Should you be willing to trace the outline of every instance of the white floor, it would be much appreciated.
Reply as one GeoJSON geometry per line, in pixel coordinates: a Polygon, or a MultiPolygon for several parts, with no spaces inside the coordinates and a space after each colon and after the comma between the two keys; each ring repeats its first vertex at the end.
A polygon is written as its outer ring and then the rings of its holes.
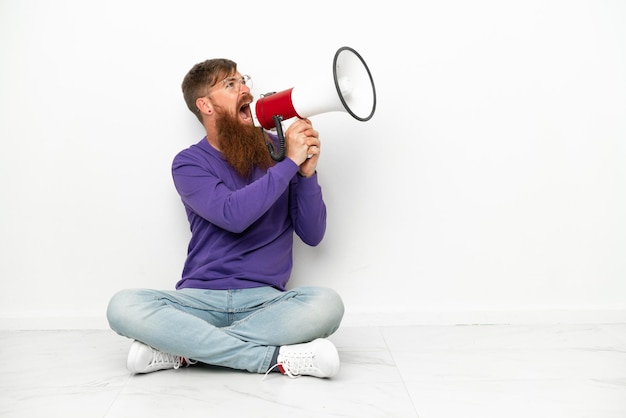
{"type": "Polygon", "coordinates": [[[107,330],[84,331],[0,331],[0,417],[108,417],[325,417],[516,418],[561,417],[626,418],[626,324],[592,325],[357,327],[342,327],[331,339],[338,347],[342,361],[341,373],[333,380],[304,377],[293,379],[277,374],[264,376],[208,366],[199,366],[132,376],[125,370],[125,360],[130,341],[107,330]]]}

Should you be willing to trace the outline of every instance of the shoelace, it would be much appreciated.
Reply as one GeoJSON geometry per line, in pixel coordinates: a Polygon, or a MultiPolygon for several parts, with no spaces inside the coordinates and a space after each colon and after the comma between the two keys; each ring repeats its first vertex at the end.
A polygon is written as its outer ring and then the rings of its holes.
{"type": "Polygon", "coordinates": [[[262,380],[264,380],[267,376],[274,368],[279,367],[282,372],[291,378],[297,378],[305,371],[317,370],[313,361],[315,354],[312,352],[297,353],[299,354],[294,353],[289,357],[287,357],[267,370],[262,380]]]}
{"type": "Polygon", "coordinates": [[[154,356],[150,366],[157,366],[163,364],[173,364],[174,369],[178,369],[182,366],[187,366],[192,365],[197,363],[197,361],[189,360],[183,357],[175,355],[154,350],[154,356]]]}
{"type": "Polygon", "coordinates": [[[269,375],[272,370],[279,366],[279,364],[277,363],[268,369],[261,380],[262,381],[264,381],[267,376],[269,375]]]}
{"type": "Polygon", "coordinates": [[[296,377],[302,374],[303,372],[312,370],[317,369],[314,364],[314,353],[302,353],[302,356],[288,358],[282,363],[282,367],[287,375],[291,377],[296,377]]]}

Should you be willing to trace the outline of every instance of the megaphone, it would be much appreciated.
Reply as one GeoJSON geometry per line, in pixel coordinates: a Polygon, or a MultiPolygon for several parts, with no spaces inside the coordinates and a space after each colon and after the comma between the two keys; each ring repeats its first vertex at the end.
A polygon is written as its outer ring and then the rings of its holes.
{"type": "Polygon", "coordinates": [[[335,111],[343,111],[348,113],[354,118],[360,121],[367,121],[371,119],[376,109],[376,93],[374,83],[369,68],[359,53],[352,48],[345,46],[338,49],[334,55],[332,73],[333,80],[323,80],[303,86],[294,87],[280,92],[266,93],[250,105],[251,111],[255,126],[270,130],[275,128],[278,132],[280,151],[276,153],[272,144],[267,144],[273,159],[277,161],[284,159],[284,138],[281,122],[295,117],[306,118],[319,114],[335,111]]]}

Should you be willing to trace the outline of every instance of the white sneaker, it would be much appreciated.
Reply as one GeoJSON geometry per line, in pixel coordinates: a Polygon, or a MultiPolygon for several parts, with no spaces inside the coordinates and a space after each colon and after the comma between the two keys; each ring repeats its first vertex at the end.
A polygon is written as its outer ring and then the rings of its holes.
{"type": "Polygon", "coordinates": [[[127,369],[133,373],[147,373],[165,369],[177,369],[182,366],[188,366],[197,363],[183,357],[161,352],[149,346],[138,341],[134,341],[131,345],[127,361],[127,369]]]}
{"type": "Polygon", "coordinates": [[[320,338],[307,343],[280,346],[276,367],[283,373],[293,378],[303,375],[308,375],[323,378],[335,376],[339,372],[340,364],[338,353],[336,348],[329,340],[320,338]]]}

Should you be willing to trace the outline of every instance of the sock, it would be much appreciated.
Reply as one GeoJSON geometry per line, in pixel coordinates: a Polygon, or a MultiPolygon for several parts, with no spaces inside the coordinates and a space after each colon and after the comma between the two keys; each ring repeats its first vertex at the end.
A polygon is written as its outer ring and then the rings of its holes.
{"type": "MultiPolygon", "coordinates": [[[[277,364],[277,360],[279,353],[280,347],[276,347],[276,348],[271,361],[270,364],[270,368],[271,368],[277,364]]],[[[274,367],[272,370],[272,372],[277,372],[282,373],[280,367],[274,367]]]]}

